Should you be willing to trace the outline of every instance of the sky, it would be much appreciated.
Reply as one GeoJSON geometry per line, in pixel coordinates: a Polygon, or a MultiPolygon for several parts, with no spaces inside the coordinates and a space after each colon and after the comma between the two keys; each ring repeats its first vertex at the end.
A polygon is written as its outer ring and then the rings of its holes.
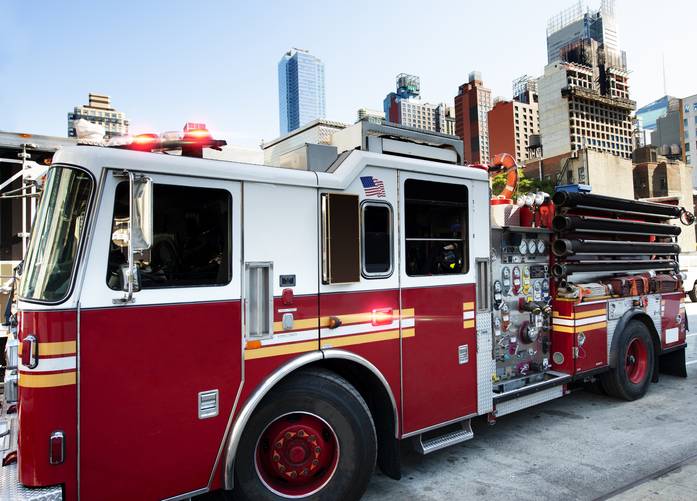
{"type": "MultiPolygon", "coordinates": [[[[546,20],[572,4],[574,0],[498,0],[476,1],[461,0],[241,1],[146,1],[0,0],[0,130],[66,136],[68,111],[87,103],[89,91],[111,95],[113,107],[128,114],[132,133],[180,130],[187,121],[205,122],[214,135],[236,145],[253,147],[279,136],[277,62],[291,46],[306,49],[324,61],[327,119],[353,123],[359,107],[382,109],[383,97],[394,89],[395,76],[402,71],[420,76],[423,101],[452,103],[459,87],[473,70],[480,71],[493,96],[511,97],[511,80],[524,74],[540,76],[546,62],[546,20]]],[[[680,97],[697,94],[697,65],[695,61],[697,6],[696,0],[616,0],[616,14],[621,48],[627,52],[631,97],[641,106],[664,95],[663,60],[668,94],[680,97]]],[[[590,6],[597,9],[601,0],[590,0],[590,6]]]]}

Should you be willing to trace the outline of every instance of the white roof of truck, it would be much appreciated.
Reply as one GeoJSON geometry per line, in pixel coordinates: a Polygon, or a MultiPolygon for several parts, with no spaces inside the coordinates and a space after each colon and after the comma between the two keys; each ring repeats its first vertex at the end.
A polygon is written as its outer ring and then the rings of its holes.
{"type": "Polygon", "coordinates": [[[344,157],[339,157],[340,164],[331,172],[317,172],[237,162],[186,157],[156,153],[151,153],[121,149],[90,146],[74,146],[60,149],[53,158],[53,164],[70,164],[88,169],[98,178],[103,168],[126,169],[139,172],[189,176],[209,178],[335,189],[344,189],[358,176],[365,166],[369,165],[414,172],[484,181],[488,181],[488,173],[479,168],[448,164],[432,161],[374,153],[357,150],[351,151],[344,157]]]}

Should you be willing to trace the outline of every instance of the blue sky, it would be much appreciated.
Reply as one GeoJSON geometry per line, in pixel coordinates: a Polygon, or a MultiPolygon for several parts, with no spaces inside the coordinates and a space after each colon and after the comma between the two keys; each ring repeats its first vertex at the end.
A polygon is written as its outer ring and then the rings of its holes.
{"type": "MultiPolygon", "coordinates": [[[[276,65],[283,52],[291,47],[306,48],[325,62],[327,118],[352,123],[359,107],[381,108],[383,97],[394,88],[394,75],[404,72],[420,75],[424,100],[451,102],[470,71],[477,68],[494,96],[511,97],[511,80],[523,74],[540,75],[546,61],[545,30],[547,18],[572,4],[573,0],[510,0],[468,1],[457,0],[287,1],[66,1],[0,0],[0,130],[66,135],[66,113],[76,105],[86,104],[88,91],[110,94],[114,106],[129,115],[133,132],[180,130],[186,121],[205,121],[216,134],[234,144],[253,146],[278,136],[278,98],[276,65]]],[[[681,97],[697,93],[697,67],[695,63],[697,4],[694,0],[616,0],[621,48],[627,51],[632,98],[642,105],[663,95],[661,57],[665,54],[668,93],[681,97]]],[[[599,0],[591,0],[591,6],[599,7],[599,0]]]]}

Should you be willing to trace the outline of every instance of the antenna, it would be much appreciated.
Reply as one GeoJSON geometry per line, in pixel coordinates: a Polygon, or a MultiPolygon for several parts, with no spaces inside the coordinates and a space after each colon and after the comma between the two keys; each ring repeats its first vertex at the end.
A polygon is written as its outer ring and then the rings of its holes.
{"type": "Polygon", "coordinates": [[[665,52],[662,52],[662,65],[663,81],[664,95],[667,95],[667,85],[666,80],[665,61],[665,52]]]}

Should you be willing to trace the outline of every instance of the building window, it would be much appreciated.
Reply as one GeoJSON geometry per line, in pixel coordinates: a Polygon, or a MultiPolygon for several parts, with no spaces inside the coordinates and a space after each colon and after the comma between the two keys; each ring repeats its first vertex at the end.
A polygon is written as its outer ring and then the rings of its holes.
{"type": "Polygon", "coordinates": [[[377,202],[363,202],[362,207],[362,267],[363,275],[369,278],[385,277],[391,275],[393,265],[392,250],[393,246],[392,241],[392,210],[389,204],[377,202]]]}
{"type": "MultiPolygon", "coordinates": [[[[153,191],[153,246],[148,255],[138,262],[141,289],[177,287],[215,286],[228,284],[231,279],[231,195],[227,190],[174,185],[155,184],[153,191]]],[[[127,264],[127,250],[112,241],[110,245],[107,275],[107,285],[114,290],[122,290],[122,267],[127,264]]],[[[129,187],[128,182],[120,182],[116,190],[112,234],[128,225],[129,187]]]]}
{"type": "Polygon", "coordinates": [[[405,181],[405,239],[406,271],[409,276],[421,276],[466,273],[468,269],[466,240],[468,192],[464,185],[410,179],[405,181]]]}

